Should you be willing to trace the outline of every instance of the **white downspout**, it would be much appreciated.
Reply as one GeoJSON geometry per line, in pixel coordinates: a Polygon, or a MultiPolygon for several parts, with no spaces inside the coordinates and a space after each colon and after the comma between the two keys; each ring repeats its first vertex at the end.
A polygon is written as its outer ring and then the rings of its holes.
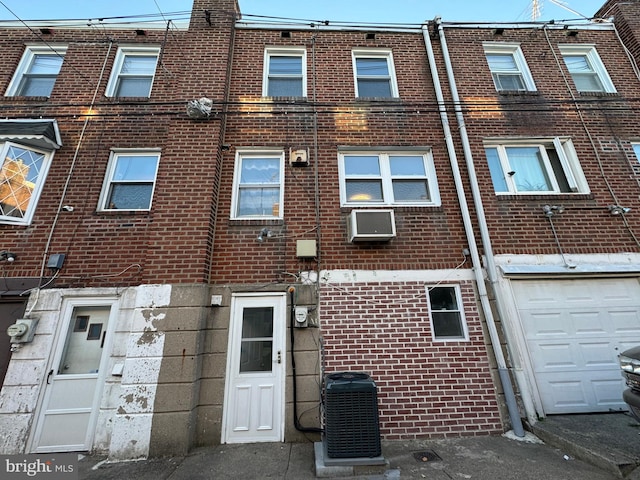
{"type": "MultiPolygon", "coordinates": [[[[483,272],[466,197],[450,127],[434,54],[427,24],[423,25],[422,30],[437,100],[447,148],[449,156],[469,248],[478,291],[489,334],[491,344],[496,360],[499,374],[514,434],[519,437],[524,437],[524,432],[513,388],[502,349],[485,283],[483,272]]],[[[479,193],[476,200],[477,181],[473,167],[470,163],[470,150],[466,130],[463,135],[464,121],[456,108],[463,144],[474,199],[478,215],[483,214],[482,205],[479,201],[479,193]]],[[[435,20],[439,30],[444,60],[453,96],[454,104],[459,105],[459,99],[455,86],[449,57],[440,23],[440,17],[435,20]]],[[[489,237],[482,232],[487,230],[483,217],[479,220],[484,245],[488,258],[493,256],[485,244],[489,237]]]]}

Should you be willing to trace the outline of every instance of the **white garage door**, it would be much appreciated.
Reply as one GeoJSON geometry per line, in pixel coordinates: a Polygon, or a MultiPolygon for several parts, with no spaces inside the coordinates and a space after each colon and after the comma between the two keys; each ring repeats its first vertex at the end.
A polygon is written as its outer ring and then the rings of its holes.
{"type": "Polygon", "coordinates": [[[514,280],[512,284],[520,317],[545,414],[601,412],[612,410],[626,409],[621,397],[624,386],[616,356],[626,349],[640,344],[640,284],[636,278],[614,279],[536,280],[514,280]]]}

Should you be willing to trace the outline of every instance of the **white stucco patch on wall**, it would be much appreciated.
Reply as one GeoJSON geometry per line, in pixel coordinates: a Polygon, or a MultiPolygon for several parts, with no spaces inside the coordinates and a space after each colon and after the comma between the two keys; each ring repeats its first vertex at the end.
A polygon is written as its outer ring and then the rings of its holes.
{"type": "Polygon", "coordinates": [[[166,307],[170,304],[172,287],[169,285],[145,285],[137,288],[137,293],[135,301],[135,307],[142,308],[166,307]]]}
{"type": "Polygon", "coordinates": [[[320,274],[320,281],[326,283],[360,283],[383,282],[401,282],[405,281],[412,282],[420,281],[427,282],[441,281],[445,279],[448,281],[467,281],[475,279],[473,271],[469,269],[464,269],[459,269],[423,270],[422,271],[402,270],[344,270],[340,269],[332,270],[323,270],[320,274]]]}
{"type": "Polygon", "coordinates": [[[157,385],[164,352],[165,334],[156,327],[165,317],[164,307],[170,304],[171,292],[171,285],[149,285],[138,287],[134,303],[128,311],[130,330],[126,340],[126,350],[119,394],[111,425],[111,435],[109,449],[109,460],[129,460],[147,457],[149,452],[153,414],[157,385]]]}

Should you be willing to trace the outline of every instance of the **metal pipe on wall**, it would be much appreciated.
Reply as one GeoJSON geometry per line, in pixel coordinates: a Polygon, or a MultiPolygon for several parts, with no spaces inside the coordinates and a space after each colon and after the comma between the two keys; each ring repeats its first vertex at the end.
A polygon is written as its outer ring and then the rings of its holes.
{"type": "MultiPolygon", "coordinates": [[[[427,25],[423,25],[422,30],[434,86],[446,143],[460,207],[479,295],[489,334],[491,345],[495,356],[509,414],[514,434],[519,437],[524,437],[524,431],[508,369],[506,363],[486,287],[481,263],[465,192],[454,143],[451,132],[443,94],[434,53],[427,25]]],[[[461,133],[467,166],[470,171],[470,180],[476,211],[483,212],[481,203],[475,173],[467,155],[470,151],[466,130],[463,135],[464,121],[461,112],[456,109],[457,118],[461,133]]],[[[444,60],[455,106],[459,104],[459,98],[454,83],[452,68],[439,17],[435,21],[440,37],[444,60]]],[[[491,249],[486,247],[489,240],[488,232],[484,218],[479,219],[481,234],[486,254],[493,261],[491,249]]]]}

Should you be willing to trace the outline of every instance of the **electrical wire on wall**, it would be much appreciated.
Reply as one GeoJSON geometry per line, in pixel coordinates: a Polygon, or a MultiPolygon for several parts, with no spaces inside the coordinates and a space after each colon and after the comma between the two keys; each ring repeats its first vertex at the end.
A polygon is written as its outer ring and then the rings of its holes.
{"type": "MultiPolygon", "coordinates": [[[[446,281],[458,270],[464,266],[468,259],[468,253],[463,250],[463,260],[438,281],[434,283],[423,283],[423,287],[427,287],[425,291],[408,298],[393,301],[394,305],[412,304],[418,299],[426,297],[426,293],[446,281]]],[[[326,286],[362,301],[366,304],[372,306],[388,306],[390,302],[388,301],[373,301],[356,293],[350,291],[344,287],[340,287],[330,282],[328,278],[324,277],[322,279],[326,286]]]]}
{"type": "Polygon", "coordinates": [[[297,386],[297,377],[295,355],[295,335],[294,333],[296,329],[295,324],[295,287],[291,286],[288,290],[290,297],[290,339],[291,357],[292,377],[293,415],[294,426],[298,431],[312,433],[322,433],[324,429],[316,427],[308,427],[302,426],[298,415],[297,386]]]}
{"type": "MultiPolygon", "coordinates": [[[[62,191],[56,212],[52,222],[46,244],[43,252],[41,268],[39,277],[40,279],[40,285],[36,287],[38,292],[43,286],[42,282],[44,278],[44,273],[47,263],[47,258],[58,220],[63,209],[62,208],[65,202],[65,197],[71,181],[81,146],[89,123],[91,119],[91,115],[86,115],[81,132],[76,145],[71,163],[62,191]]],[[[110,54],[113,43],[110,41],[95,89],[90,107],[90,111],[94,107],[98,92],[106,67],[110,54]]],[[[31,307],[29,313],[34,310],[39,295],[37,295],[31,307]]]]}

